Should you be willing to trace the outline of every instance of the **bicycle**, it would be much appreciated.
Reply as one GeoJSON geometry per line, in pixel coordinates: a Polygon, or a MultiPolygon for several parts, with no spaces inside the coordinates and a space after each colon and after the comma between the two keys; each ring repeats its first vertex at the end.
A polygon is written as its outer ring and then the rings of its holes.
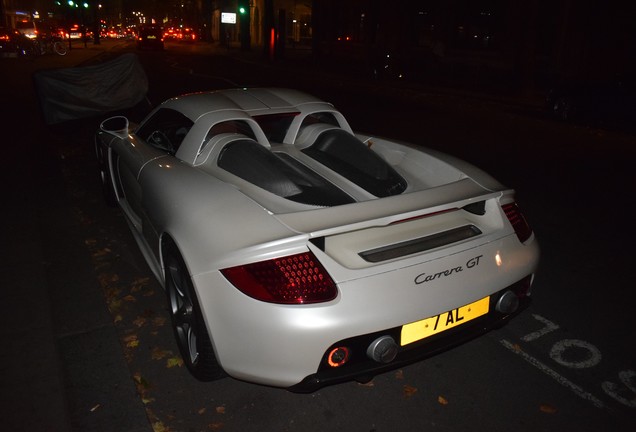
{"type": "Polygon", "coordinates": [[[35,41],[39,48],[40,54],[43,55],[47,53],[54,53],[63,56],[67,54],[67,47],[65,43],[59,38],[55,37],[50,37],[46,38],[38,39],[35,41]]]}

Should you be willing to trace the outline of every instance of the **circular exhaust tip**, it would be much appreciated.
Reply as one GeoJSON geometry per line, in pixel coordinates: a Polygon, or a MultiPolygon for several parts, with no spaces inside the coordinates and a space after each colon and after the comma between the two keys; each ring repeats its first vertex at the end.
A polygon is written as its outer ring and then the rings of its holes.
{"type": "Polygon", "coordinates": [[[506,314],[510,314],[516,311],[519,305],[519,299],[515,293],[511,291],[506,291],[499,299],[496,305],[496,311],[506,314]]]}
{"type": "Polygon", "coordinates": [[[398,346],[392,337],[384,335],[380,337],[372,342],[367,349],[367,356],[373,360],[380,363],[388,363],[394,360],[398,352],[398,346]]]}

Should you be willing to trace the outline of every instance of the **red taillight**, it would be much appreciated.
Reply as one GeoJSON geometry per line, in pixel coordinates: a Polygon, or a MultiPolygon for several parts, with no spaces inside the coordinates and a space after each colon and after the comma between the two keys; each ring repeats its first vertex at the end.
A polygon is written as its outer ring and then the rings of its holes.
{"type": "Polygon", "coordinates": [[[303,304],[325,302],[334,299],[337,295],[336,285],[321,264],[311,252],[298,254],[244,265],[221,270],[222,274],[236,287],[247,295],[261,301],[283,304],[303,304]]]}
{"type": "Polygon", "coordinates": [[[513,227],[520,241],[523,242],[527,240],[532,235],[532,230],[522,213],[518,206],[516,202],[503,205],[502,208],[513,227]]]}

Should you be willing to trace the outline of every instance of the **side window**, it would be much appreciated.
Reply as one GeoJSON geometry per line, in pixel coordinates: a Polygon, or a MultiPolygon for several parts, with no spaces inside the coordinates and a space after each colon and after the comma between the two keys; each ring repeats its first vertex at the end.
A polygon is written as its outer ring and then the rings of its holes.
{"type": "Polygon", "coordinates": [[[146,141],[149,145],[168,152],[171,154],[175,154],[193,124],[191,120],[179,112],[171,109],[163,108],[157,111],[150,119],[143,124],[136,133],[140,138],[146,141]]]}

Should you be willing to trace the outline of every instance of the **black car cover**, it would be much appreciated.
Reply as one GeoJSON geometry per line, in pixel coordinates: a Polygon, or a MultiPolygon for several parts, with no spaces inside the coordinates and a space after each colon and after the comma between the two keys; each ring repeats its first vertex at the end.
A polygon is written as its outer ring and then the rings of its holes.
{"type": "Polygon", "coordinates": [[[127,53],[107,62],[89,66],[46,70],[35,72],[34,79],[45,122],[49,125],[93,116],[133,107],[142,101],[146,96],[148,89],[148,79],[135,53],[127,53]]]}

